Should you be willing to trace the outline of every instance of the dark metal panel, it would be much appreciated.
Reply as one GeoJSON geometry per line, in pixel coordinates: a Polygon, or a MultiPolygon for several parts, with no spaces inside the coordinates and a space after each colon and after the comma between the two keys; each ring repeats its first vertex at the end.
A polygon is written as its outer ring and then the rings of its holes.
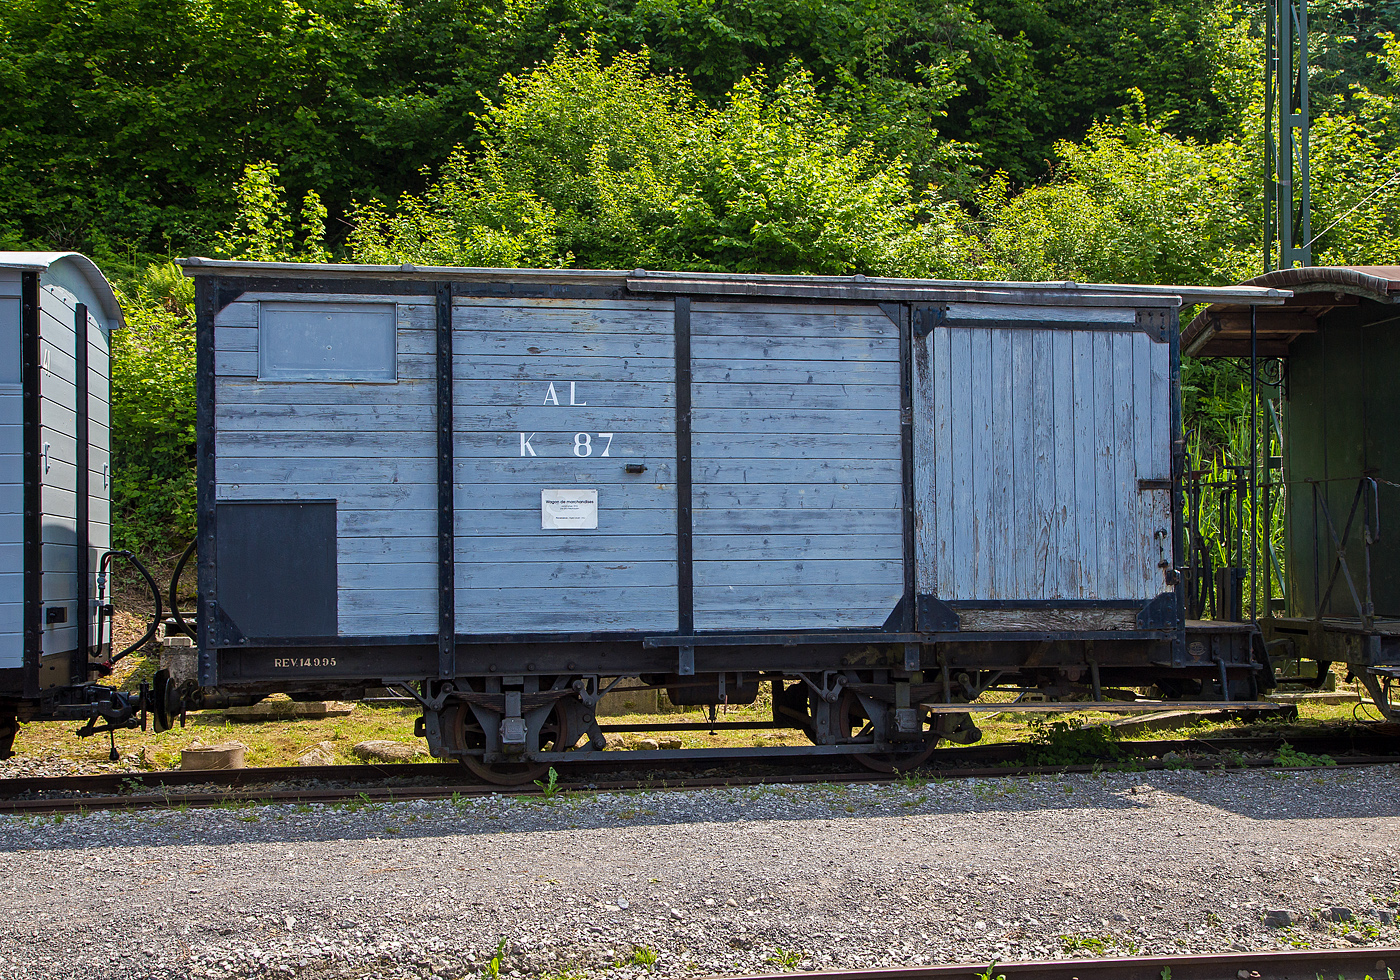
{"type": "Polygon", "coordinates": [[[450,283],[438,283],[435,294],[436,345],[436,379],[438,510],[437,532],[438,538],[438,676],[445,679],[455,676],[455,607],[456,603],[454,503],[453,338],[452,287],[450,283]]]}
{"type": "Polygon", "coordinates": [[[224,284],[208,277],[196,277],[196,507],[197,529],[197,609],[196,644],[199,650],[198,679],[201,686],[212,687],[218,685],[218,663],[214,650],[214,626],[218,604],[218,588],[216,564],[216,534],[215,375],[214,327],[216,313],[227,303],[222,301],[227,292],[224,284]]]}
{"type": "Polygon", "coordinates": [[[23,617],[24,627],[24,696],[31,698],[39,696],[39,672],[42,653],[42,522],[41,505],[40,354],[39,327],[40,305],[39,273],[23,272],[21,278],[21,327],[23,455],[24,569],[23,585],[24,603],[23,617]]]}
{"type": "Polygon", "coordinates": [[[678,593],[678,631],[686,635],[694,630],[694,584],[692,503],[693,489],[691,437],[692,377],[691,348],[691,298],[684,296],[675,298],[675,326],[674,330],[675,362],[677,531],[678,593]]]}
{"type": "Polygon", "coordinates": [[[89,574],[91,539],[90,528],[89,471],[89,377],[88,354],[88,307],[79,302],[75,315],[75,471],[76,559],[76,625],[79,631],[77,645],[72,657],[70,676],[74,681],[86,680],[88,651],[91,642],[89,626],[89,574]]]}
{"type": "Polygon", "coordinates": [[[247,638],[294,635],[333,636],[337,633],[336,505],[334,501],[295,501],[221,501],[217,504],[218,526],[216,545],[219,582],[218,611],[247,638]]]}
{"type": "Polygon", "coordinates": [[[1182,663],[1186,656],[1185,605],[1182,599],[1183,584],[1179,576],[1185,564],[1184,521],[1184,480],[1186,460],[1186,443],[1184,430],[1181,382],[1182,368],[1180,334],[1179,330],[1169,330],[1169,353],[1170,427],[1171,449],[1171,471],[1174,490],[1171,495],[1172,527],[1172,574],[1175,581],[1175,606],[1176,628],[1171,643],[1173,663],[1182,663]]]}

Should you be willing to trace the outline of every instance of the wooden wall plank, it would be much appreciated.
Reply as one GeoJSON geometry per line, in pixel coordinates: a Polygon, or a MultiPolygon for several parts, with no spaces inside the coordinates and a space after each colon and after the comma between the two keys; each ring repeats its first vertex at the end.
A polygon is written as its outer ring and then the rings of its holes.
{"type": "Polygon", "coordinates": [[[899,435],[790,434],[765,434],[696,432],[691,445],[695,458],[740,457],[751,460],[829,459],[858,460],[886,460],[899,458],[899,435]]]}
{"type": "Polygon", "coordinates": [[[881,624],[898,600],[902,578],[902,471],[899,436],[899,338],[896,325],[877,308],[859,307],[824,316],[752,304],[698,304],[692,308],[693,402],[692,427],[695,576],[695,620],[697,629],[762,627],[771,621],[771,611],[749,603],[733,606],[736,591],[777,585],[790,608],[817,606],[840,611],[829,619],[844,625],[862,625],[868,616],[849,613],[844,581],[884,576],[884,590],[895,595],[880,617],[881,624]],[[843,580],[839,564],[810,557],[813,546],[842,552],[850,563],[843,580]],[[850,370],[874,364],[886,365],[887,371],[850,370]],[[748,539],[748,545],[737,551],[734,543],[748,539]]]}
{"type": "Polygon", "coordinates": [[[1012,596],[1040,596],[1044,587],[1043,575],[1037,575],[1036,535],[1039,523],[1034,512],[1034,475],[1036,464],[1033,436],[1033,419],[1044,412],[1049,404],[1034,401],[1035,374],[1032,353],[1033,336],[1042,331],[1008,331],[1011,350],[1012,417],[1010,421],[1011,445],[1011,470],[1008,492],[1011,512],[1006,515],[1007,547],[1005,559],[1012,566],[1008,589],[1012,596]]]}
{"type": "MultiPolygon", "coordinates": [[[[476,358],[527,358],[532,356],[550,360],[583,356],[617,359],[635,357],[664,358],[671,352],[669,331],[663,334],[588,333],[585,337],[566,333],[538,334],[534,332],[492,332],[455,329],[454,334],[454,366],[470,362],[476,358]]],[[[469,378],[473,376],[472,372],[464,371],[459,376],[469,378]]]]}
{"type": "Polygon", "coordinates": [[[1077,514],[1078,436],[1075,411],[1077,404],[1076,389],[1079,379],[1074,370],[1074,337],[1064,332],[1051,332],[1051,342],[1053,371],[1053,431],[1055,483],[1055,506],[1053,512],[1056,584],[1050,596],[1079,596],[1083,594],[1084,584],[1080,559],[1081,551],[1077,514]]]}
{"type": "Polygon", "coordinates": [[[800,408],[759,410],[710,407],[696,413],[693,424],[695,434],[712,433],[759,432],[779,435],[794,434],[829,434],[841,436],[888,435],[898,432],[899,411],[897,403],[892,409],[836,410],[828,411],[800,408]]]}
{"type": "Polygon", "coordinates": [[[1032,558],[1030,567],[1031,583],[1028,593],[1031,598],[1046,599],[1059,593],[1059,568],[1054,561],[1058,503],[1055,490],[1055,456],[1059,449],[1054,435],[1055,389],[1056,382],[1052,333],[1047,330],[1035,330],[1031,335],[1031,363],[1030,410],[1026,413],[1029,418],[1032,462],[1026,499],[1030,503],[1024,528],[1029,533],[1032,558]]]}
{"type": "Polygon", "coordinates": [[[838,536],[823,534],[743,534],[737,535],[707,534],[696,540],[695,560],[719,561],[724,560],[780,560],[799,554],[809,561],[840,559],[844,560],[853,555],[888,554],[902,547],[902,535],[890,532],[880,534],[847,534],[838,536]]]}
{"type": "Polygon", "coordinates": [[[1098,307],[1008,304],[984,303],[949,303],[947,309],[948,319],[955,321],[995,320],[1022,320],[1037,324],[1044,323],[1049,329],[1065,329],[1054,325],[1058,322],[1073,321],[1089,321],[1129,326],[1135,324],[1136,314],[1135,309],[1126,307],[1098,307]]]}
{"type": "Polygon", "coordinates": [[[710,314],[692,305],[692,315],[706,334],[713,337],[747,338],[751,337],[778,338],[807,338],[825,341],[831,338],[856,339],[898,339],[898,326],[880,311],[831,315],[814,315],[803,312],[781,312],[768,309],[756,309],[751,312],[721,312],[710,314]]]}
{"type": "Polygon", "coordinates": [[[813,384],[864,384],[897,386],[901,380],[898,361],[808,361],[792,360],[770,361],[762,357],[702,356],[697,353],[693,362],[693,380],[695,384],[730,382],[742,376],[752,383],[813,384]]]}
{"type": "Polygon", "coordinates": [[[974,375],[972,333],[967,329],[950,330],[950,382],[949,415],[952,433],[950,444],[951,502],[950,526],[952,530],[953,558],[947,570],[945,599],[963,598],[976,596],[976,515],[974,505],[974,475],[977,464],[973,435],[976,424],[973,402],[974,375]]]}
{"type": "MultiPolygon", "coordinates": [[[[695,564],[695,586],[733,587],[765,585],[774,586],[795,586],[881,585],[894,590],[891,594],[898,598],[898,588],[902,583],[902,562],[893,560],[867,559],[851,557],[827,560],[804,558],[795,561],[788,558],[761,560],[738,560],[726,556],[717,560],[697,560],[695,564]]],[[[878,543],[878,539],[868,538],[871,543],[878,543]]]]}
{"type": "Polygon", "coordinates": [[[1077,526],[1078,549],[1074,554],[1077,575],[1074,585],[1077,594],[1087,599],[1101,597],[1097,558],[1098,526],[1094,506],[1096,495],[1097,438],[1095,428],[1095,404],[1099,384],[1094,372],[1093,336],[1080,331],[1073,336],[1074,428],[1074,444],[1076,448],[1074,489],[1072,517],[1077,526]]]}
{"type": "Polygon", "coordinates": [[[516,582],[503,576],[498,587],[458,588],[457,613],[463,632],[480,631],[483,620],[489,618],[512,632],[520,632],[547,622],[549,613],[573,612],[587,614],[578,622],[628,629],[648,629],[666,623],[674,630],[676,601],[674,582],[619,590],[605,585],[552,588],[516,582]],[[645,617],[642,623],[630,624],[622,614],[627,611],[645,611],[664,615],[645,617]],[[498,614],[507,612],[518,614],[508,618],[497,618],[498,614]]]}
{"type": "Polygon", "coordinates": [[[1138,399],[1133,383],[1133,343],[1137,334],[1125,333],[1108,335],[1112,345],[1115,401],[1114,414],[1115,436],[1113,445],[1115,485],[1112,505],[1115,516],[1115,559],[1118,572],[1117,598],[1143,595],[1146,587],[1143,566],[1146,560],[1140,537],[1137,518],[1138,514],[1137,472],[1134,421],[1138,399]]]}
{"type": "Polygon", "coordinates": [[[790,484],[697,484],[693,491],[695,506],[710,509],[731,509],[772,508],[794,510],[899,509],[903,498],[902,489],[898,484],[871,484],[853,483],[838,485],[824,483],[807,485],[794,482],[790,484]]]}
{"type": "Polygon", "coordinates": [[[1097,550],[1098,585],[1097,598],[1117,598],[1119,594],[1119,567],[1116,559],[1117,541],[1116,513],[1113,504],[1116,499],[1115,456],[1116,421],[1114,417],[1117,403],[1114,388],[1113,335],[1098,331],[1092,335],[1093,373],[1096,385],[1093,421],[1093,447],[1095,455],[1093,516],[1097,519],[1097,550]]]}
{"type": "Polygon", "coordinates": [[[989,331],[991,363],[991,394],[990,458],[984,472],[992,477],[988,495],[986,568],[988,573],[984,592],[995,598],[1013,598],[1019,595],[1016,570],[1020,558],[1013,551],[1013,525],[1015,511],[1014,484],[1014,445],[1015,418],[1011,330],[989,331]]]}
{"type": "Polygon", "coordinates": [[[727,390],[722,392],[712,390],[724,383],[706,382],[692,384],[693,399],[704,404],[718,404],[720,397],[728,409],[763,409],[778,410],[799,407],[803,410],[822,412],[861,410],[899,410],[900,393],[898,385],[852,383],[838,384],[755,383],[750,386],[723,385],[727,390]]]}
{"type": "Polygon", "coordinates": [[[954,445],[960,431],[951,409],[953,392],[951,329],[944,327],[935,329],[930,335],[932,342],[931,363],[933,379],[932,425],[919,426],[916,419],[916,428],[932,428],[934,445],[932,482],[936,493],[932,525],[928,531],[936,537],[936,547],[930,594],[944,598],[951,597],[956,590],[955,555],[956,534],[955,523],[956,481],[953,463],[954,445]]]}
{"type": "Polygon", "coordinates": [[[361,406],[414,404],[431,406],[435,404],[434,381],[424,379],[402,379],[396,384],[261,382],[245,378],[221,378],[216,383],[216,408],[221,412],[234,406],[243,406],[251,411],[242,414],[256,414],[252,409],[289,405],[361,406]]]}
{"type": "Polygon", "coordinates": [[[739,300],[724,300],[720,301],[693,301],[692,312],[709,314],[720,313],[736,316],[752,314],[775,315],[798,315],[811,318],[835,318],[884,316],[883,312],[868,303],[818,303],[746,302],[739,300]]]}
{"type": "Polygon", "coordinates": [[[649,340],[667,336],[671,333],[673,314],[671,309],[638,304],[624,307],[604,307],[588,302],[565,307],[516,306],[478,307],[454,304],[453,322],[455,331],[463,334],[469,345],[463,350],[472,350],[475,341],[515,333],[549,338],[549,343],[564,343],[570,351],[589,349],[598,337],[630,336],[649,340]]]}
{"type": "Polygon", "coordinates": [[[972,564],[971,575],[973,594],[984,595],[995,589],[990,573],[995,555],[994,520],[992,509],[995,485],[993,449],[992,331],[974,329],[971,333],[971,395],[972,439],[971,508],[967,517],[972,523],[972,564]]]}
{"type": "Polygon", "coordinates": [[[902,513],[898,510],[800,510],[744,508],[727,510],[717,509],[697,510],[695,516],[695,533],[724,535],[737,534],[767,535],[773,534],[813,535],[830,534],[889,534],[898,531],[902,534],[902,513]]]}
{"type": "MultiPolygon", "coordinates": [[[[1152,437],[1151,368],[1151,343],[1145,335],[1134,339],[1132,350],[1133,390],[1136,410],[1133,414],[1134,464],[1135,476],[1139,479],[1150,479],[1154,477],[1152,437]]],[[[1160,570],[1155,567],[1158,552],[1154,542],[1151,515],[1152,496],[1159,491],[1139,491],[1135,491],[1131,513],[1134,518],[1138,553],[1143,556],[1144,588],[1150,592],[1159,588],[1164,580],[1160,570]]]]}
{"type": "Polygon", "coordinates": [[[697,483],[716,484],[775,484],[786,485],[790,483],[815,484],[899,484],[901,477],[901,466],[897,459],[827,459],[795,458],[789,460],[781,472],[776,471],[769,460],[737,458],[710,458],[693,464],[693,477],[697,483]]]}

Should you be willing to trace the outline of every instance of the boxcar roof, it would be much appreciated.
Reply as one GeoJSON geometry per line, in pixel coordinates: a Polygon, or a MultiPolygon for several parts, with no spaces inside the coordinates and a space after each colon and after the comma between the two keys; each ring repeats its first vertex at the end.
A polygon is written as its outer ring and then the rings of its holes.
{"type": "Polygon", "coordinates": [[[413,265],[369,265],[231,261],[194,257],[179,261],[187,275],[238,278],[428,280],[470,282],[605,286],[640,294],[673,293],[873,301],[986,302],[1046,305],[1125,306],[1178,306],[1184,303],[1242,301],[1263,305],[1281,304],[1291,293],[1273,286],[1210,287],[1080,283],[1068,281],[1044,282],[1009,282],[888,278],[861,276],[815,276],[670,272],[639,269],[630,271],[611,270],[463,268],[413,265]]]}
{"type": "Polygon", "coordinates": [[[1262,356],[1287,356],[1289,345],[1300,335],[1316,332],[1319,319],[1338,306],[1353,306],[1364,300],[1384,304],[1400,303],[1400,266],[1360,266],[1352,267],[1310,267],[1278,270],[1247,280],[1242,286],[1286,289],[1292,294],[1279,306],[1251,314],[1251,300],[1219,299],[1195,316],[1182,332],[1182,352],[1198,356],[1249,356],[1252,322],[1258,338],[1258,353],[1262,356]]]}
{"type": "Polygon", "coordinates": [[[28,271],[46,272],[57,267],[58,271],[75,273],[78,281],[89,291],[112,328],[125,326],[123,314],[111,285],[93,261],[80,253],[70,252],[34,252],[0,251],[0,268],[28,271]]]}

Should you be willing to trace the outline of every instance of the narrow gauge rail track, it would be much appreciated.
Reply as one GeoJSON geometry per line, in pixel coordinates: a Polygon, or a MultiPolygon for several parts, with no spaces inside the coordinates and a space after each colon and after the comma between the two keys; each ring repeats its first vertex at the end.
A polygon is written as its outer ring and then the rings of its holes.
{"type": "MultiPolygon", "coordinates": [[[[94,775],[0,779],[0,813],[37,814],[109,809],[184,806],[208,807],[235,802],[335,803],[350,800],[381,802],[498,794],[533,795],[541,791],[534,785],[510,787],[465,780],[466,770],[442,763],[307,767],[265,767],[218,771],[117,772],[94,775]]],[[[558,790],[588,792],[758,785],[770,783],[889,782],[903,776],[837,768],[840,761],[807,756],[766,756],[735,760],[695,750],[689,759],[663,758],[664,752],[600,754],[559,766],[558,790]]],[[[1223,738],[1139,741],[1118,743],[1133,764],[1145,771],[1173,768],[1215,769],[1227,758],[1231,767],[1278,768],[1271,757],[1285,740],[1274,738],[1223,738]],[[1160,758],[1170,753],[1194,755],[1168,764],[1160,758]]],[[[940,778],[994,777],[1094,772],[1104,764],[1033,766],[1020,764],[1030,746],[1022,742],[947,749],[917,775],[940,778]]],[[[1298,752],[1332,755],[1339,767],[1400,763],[1400,739],[1352,732],[1291,739],[1298,752]]]]}
{"type": "MultiPolygon", "coordinates": [[[[989,975],[1010,980],[1160,980],[1168,975],[1172,980],[1325,980],[1362,980],[1363,976],[1381,980],[1400,963],[1400,948],[1351,948],[1347,949],[1270,951],[1195,955],[1127,957],[1086,960],[1031,961],[998,963],[989,975]]],[[[815,972],[801,974],[813,980],[973,980],[986,975],[987,964],[815,972]]],[[[768,975],[751,975],[730,980],[768,980],[768,975]]]]}

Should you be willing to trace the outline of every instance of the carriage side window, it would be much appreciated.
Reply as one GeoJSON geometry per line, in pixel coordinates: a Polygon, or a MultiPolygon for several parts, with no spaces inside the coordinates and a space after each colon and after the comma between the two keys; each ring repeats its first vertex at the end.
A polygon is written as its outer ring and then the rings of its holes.
{"type": "Polygon", "coordinates": [[[0,297],[0,384],[19,384],[22,378],[21,369],[22,356],[21,343],[21,299],[0,297]]]}
{"type": "Polygon", "coordinates": [[[272,381],[395,383],[397,376],[396,306],[389,304],[264,302],[259,304],[258,342],[259,380],[272,381]]]}

